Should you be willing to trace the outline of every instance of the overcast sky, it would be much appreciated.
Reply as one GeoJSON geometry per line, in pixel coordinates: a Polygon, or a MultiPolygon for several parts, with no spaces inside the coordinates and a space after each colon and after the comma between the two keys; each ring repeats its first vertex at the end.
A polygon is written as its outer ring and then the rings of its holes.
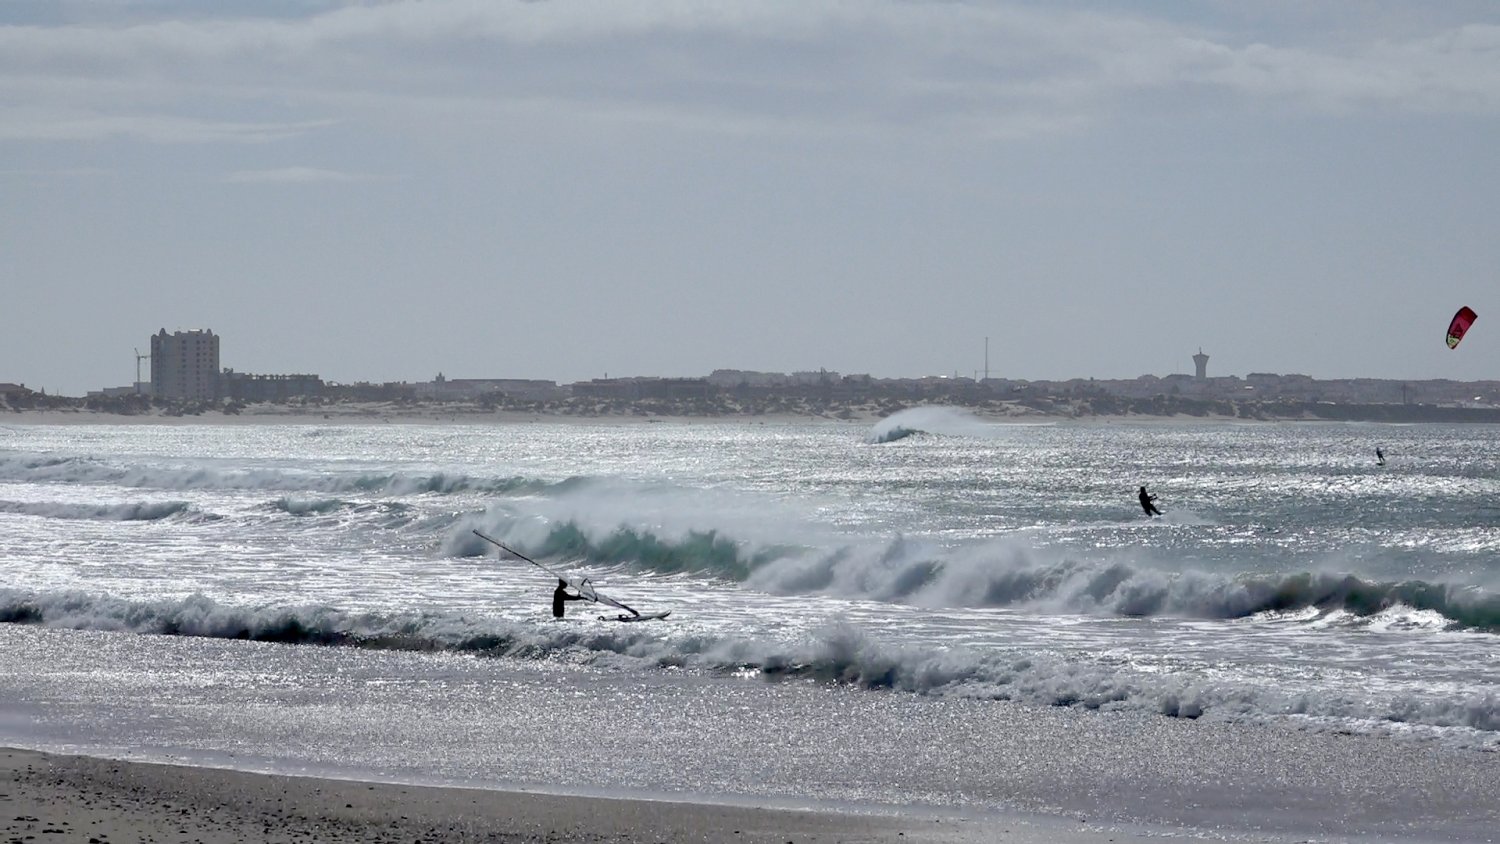
{"type": "Polygon", "coordinates": [[[333,381],[429,380],[434,375],[572,380],[625,375],[703,375],[717,368],[838,371],[888,377],[983,373],[987,336],[991,375],[1016,378],[1129,377],[1189,372],[1200,345],[1214,375],[1280,372],[1322,377],[1500,379],[1500,5],[1489,1],[899,2],[892,0],[422,0],[411,2],[303,0],[3,0],[0,16],[0,379],[71,395],[130,382],[154,332],[208,327],[221,336],[221,364],[254,374],[313,372],[333,381]],[[1481,316],[1456,352],[1442,343],[1449,316],[1466,303],[1481,316]]]}

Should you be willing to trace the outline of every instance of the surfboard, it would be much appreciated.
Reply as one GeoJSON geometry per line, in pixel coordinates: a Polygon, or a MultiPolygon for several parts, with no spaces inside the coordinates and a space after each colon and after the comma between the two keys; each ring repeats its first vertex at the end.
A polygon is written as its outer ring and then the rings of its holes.
{"type": "Polygon", "coordinates": [[[671,613],[671,611],[663,611],[661,612],[640,614],[635,616],[622,614],[615,616],[597,616],[600,621],[636,622],[663,619],[667,618],[671,613]]]}

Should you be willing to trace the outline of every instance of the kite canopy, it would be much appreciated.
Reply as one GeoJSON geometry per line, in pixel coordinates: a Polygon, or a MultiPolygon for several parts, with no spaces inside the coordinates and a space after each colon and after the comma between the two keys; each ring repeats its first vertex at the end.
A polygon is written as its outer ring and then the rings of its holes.
{"type": "Polygon", "coordinates": [[[1450,349],[1456,348],[1472,324],[1477,319],[1477,315],[1470,307],[1465,306],[1460,308],[1453,318],[1447,330],[1446,342],[1450,349]]]}

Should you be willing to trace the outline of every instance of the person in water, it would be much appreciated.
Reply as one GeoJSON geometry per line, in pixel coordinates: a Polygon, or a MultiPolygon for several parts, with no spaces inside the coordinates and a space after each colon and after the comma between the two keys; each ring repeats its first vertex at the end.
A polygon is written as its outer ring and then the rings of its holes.
{"type": "Polygon", "coordinates": [[[1141,505],[1146,515],[1150,516],[1155,515],[1161,515],[1161,511],[1152,503],[1156,500],[1156,496],[1149,494],[1145,486],[1140,486],[1138,497],[1141,505]]]}
{"type": "Polygon", "coordinates": [[[583,600],[582,594],[573,594],[568,592],[568,584],[566,580],[559,578],[558,585],[554,591],[552,602],[552,613],[555,618],[563,618],[565,613],[565,601],[583,600]]]}
{"type": "Polygon", "coordinates": [[[1381,448],[1377,447],[1375,451],[1377,458],[1377,465],[1383,466],[1386,465],[1385,457],[1381,448]]]}

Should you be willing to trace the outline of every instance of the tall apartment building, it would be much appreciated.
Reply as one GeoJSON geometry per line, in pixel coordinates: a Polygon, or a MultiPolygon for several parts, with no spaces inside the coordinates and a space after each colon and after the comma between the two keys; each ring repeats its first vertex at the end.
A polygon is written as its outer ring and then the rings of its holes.
{"type": "Polygon", "coordinates": [[[219,338],[210,330],[179,331],[169,335],[164,328],[151,338],[151,376],[152,394],[158,398],[188,400],[216,400],[220,394],[219,338]]]}

